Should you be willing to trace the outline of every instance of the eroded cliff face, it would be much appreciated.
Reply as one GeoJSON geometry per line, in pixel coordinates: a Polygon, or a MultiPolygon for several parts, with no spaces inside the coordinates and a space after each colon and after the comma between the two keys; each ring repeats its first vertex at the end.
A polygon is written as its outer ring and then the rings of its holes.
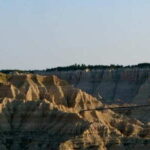
{"type": "Polygon", "coordinates": [[[83,71],[68,71],[64,72],[58,71],[52,72],[49,74],[54,74],[58,76],[58,77],[67,81],[74,86],[83,90],[92,95],[97,97],[98,99],[102,97],[104,102],[109,103],[127,103],[142,104],[146,104],[150,102],[150,69],[139,69],[133,68],[131,69],[126,68],[122,69],[117,69],[113,70],[107,69],[109,70],[103,70],[83,71]]]}
{"type": "Polygon", "coordinates": [[[0,149],[5,150],[20,150],[25,149],[34,150],[58,150],[56,149],[65,150],[76,150],[74,149],[86,150],[90,149],[95,150],[120,149],[120,150],[129,148],[132,149],[150,149],[150,126],[135,119],[131,119],[122,115],[116,113],[109,109],[94,110],[97,108],[101,108],[108,107],[94,97],[86,93],[79,89],[77,89],[55,76],[44,76],[28,74],[26,75],[22,74],[18,75],[10,75],[0,74],[0,136],[0,149]]]}

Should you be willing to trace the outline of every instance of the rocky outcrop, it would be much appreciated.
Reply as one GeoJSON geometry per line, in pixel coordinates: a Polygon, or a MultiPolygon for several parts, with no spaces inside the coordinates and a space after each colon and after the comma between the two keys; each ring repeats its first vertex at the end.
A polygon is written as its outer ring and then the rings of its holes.
{"type": "Polygon", "coordinates": [[[73,150],[77,149],[84,150],[91,150],[128,149],[150,149],[150,126],[135,119],[131,119],[125,116],[119,114],[109,109],[107,105],[103,104],[94,97],[86,93],[79,89],[77,89],[55,76],[44,76],[28,74],[21,74],[19,75],[9,75],[1,82],[0,87],[0,149],[5,150],[20,150],[25,149],[29,150],[33,149],[38,150],[73,150]],[[108,109],[104,109],[96,110],[96,108],[108,108],[108,109]]]}
{"type": "Polygon", "coordinates": [[[122,69],[116,69],[112,70],[110,69],[102,70],[82,71],[58,71],[48,73],[50,74],[54,74],[58,76],[58,77],[67,81],[74,86],[83,90],[92,95],[97,97],[98,99],[102,97],[104,102],[107,103],[127,103],[142,104],[146,104],[150,102],[150,69],[130,68],[124,68],[122,69]]]}

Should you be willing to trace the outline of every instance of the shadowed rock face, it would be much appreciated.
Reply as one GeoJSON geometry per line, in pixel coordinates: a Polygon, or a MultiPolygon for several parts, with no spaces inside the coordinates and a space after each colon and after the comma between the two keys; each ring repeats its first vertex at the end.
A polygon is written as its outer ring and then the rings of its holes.
{"type": "Polygon", "coordinates": [[[6,104],[5,103],[5,107],[2,108],[2,111],[0,115],[0,143],[1,149],[58,149],[60,144],[76,136],[80,135],[89,127],[90,123],[84,120],[74,113],[68,113],[60,111],[56,109],[52,109],[49,103],[44,101],[29,101],[25,102],[21,100],[14,100],[11,102],[5,100],[6,104]]]}
{"type": "Polygon", "coordinates": [[[85,150],[91,150],[124,149],[130,148],[141,149],[149,149],[150,143],[150,125],[145,125],[141,122],[135,119],[131,119],[122,115],[120,115],[108,109],[98,111],[94,110],[90,111],[81,111],[83,110],[94,109],[98,107],[105,107],[102,103],[95,98],[79,89],[77,89],[55,76],[42,76],[29,74],[27,75],[22,74],[18,75],[7,75],[1,74],[0,95],[0,149],[5,150],[39,150],[72,150],[76,149],[85,150]]]}
{"type": "Polygon", "coordinates": [[[107,103],[127,103],[144,104],[149,103],[150,99],[150,73],[150,69],[143,69],[133,68],[129,69],[127,68],[123,68],[125,69],[121,69],[109,70],[111,69],[103,70],[96,70],[85,72],[87,71],[65,71],[67,72],[59,71],[52,72],[49,74],[54,74],[58,76],[58,77],[67,81],[71,84],[72,84],[76,87],[81,89],[89,93],[98,98],[103,96],[103,101],[107,103]]]}

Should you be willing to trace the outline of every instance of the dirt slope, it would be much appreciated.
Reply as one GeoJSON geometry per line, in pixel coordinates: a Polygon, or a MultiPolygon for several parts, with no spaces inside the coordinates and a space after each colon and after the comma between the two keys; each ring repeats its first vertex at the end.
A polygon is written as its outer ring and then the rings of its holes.
{"type": "Polygon", "coordinates": [[[24,149],[47,150],[73,150],[77,149],[84,150],[92,149],[90,150],[125,149],[150,149],[150,126],[143,123],[135,119],[131,119],[125,116],[116,113],[109,109],[102,110],[98,111],[94,110],[88,111],[82,111],[84,110],[107,107],[94,97],[86,93],[79,89],[77,89],[55,76],[44,76],[28,74],[28,75],[21,74],[15,75],[9,75],[1,74],[0,87],[0,137],[0,149],[5,150],[14,149],[20,150],[24,149]]]}

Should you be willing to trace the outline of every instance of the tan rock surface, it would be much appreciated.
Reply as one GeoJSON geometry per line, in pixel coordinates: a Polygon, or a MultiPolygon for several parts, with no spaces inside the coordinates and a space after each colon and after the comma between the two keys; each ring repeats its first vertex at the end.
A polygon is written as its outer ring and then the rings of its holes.
{"type": "Polygon", "coordinates": [[[122,115],[116,113],[109,109],[99,110],[100,111],[93,110],[99,107],[107,107],[94,97],[86,93],[79,89],[77,89],[55,76],[44,76],[28,74],[29,75],[19,74],[17,75],[11,75],[7,76],[0,85],[0,135],[0,149],[5,150],[14,149],[20,150],[25,149],[34,150],[58,150],[56,149],[65,150],[73,150],[77,149],[84,150],[96,150],[119,149],[119,150],[126,149],[145,149],[150,147],[150,130],[149,126],[135,119],[131,119],[122,115]],[[82,111],[84,110],[90,110],[88,111],[82,111]]]}

